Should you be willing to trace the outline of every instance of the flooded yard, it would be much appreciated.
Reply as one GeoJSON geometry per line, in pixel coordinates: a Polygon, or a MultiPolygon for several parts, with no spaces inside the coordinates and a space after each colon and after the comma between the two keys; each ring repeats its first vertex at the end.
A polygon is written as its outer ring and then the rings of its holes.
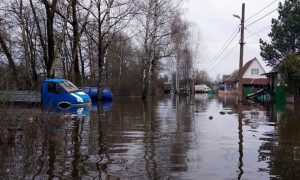
{"type": "Polygon", "coordinates": [[[286,107],[272,104],[268,105],[253,103],[239,104],[235,97],[225,97],[209,96],[205,94],[198,94],[193,97],[185,97],[167,96],[160,98],[154,98],[145,103],[139,98],[121,98],[114,100],[112,104],[103,104],[95,105],[88,109],[79,108],[68,112],[59,112],[43,111],[38,107],[26,108],[22,106],[11,106],[1,109],[0,116],[0,179],[50,179],[54,178],[65,179],[225,179],[247,179],[251,180],[274,179],[300,179],[300,112],[286,107]],[[84,115],[80,116],[71,113],[84,115]]]}

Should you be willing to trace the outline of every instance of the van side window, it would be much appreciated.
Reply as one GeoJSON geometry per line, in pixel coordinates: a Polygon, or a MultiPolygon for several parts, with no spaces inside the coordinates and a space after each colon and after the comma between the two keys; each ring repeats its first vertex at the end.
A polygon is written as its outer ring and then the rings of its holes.
{"type": "Polygon", "coordinates": [[[48,85],[48,93],[57,93],[56,85],[57,84],[53,82],[49,82],[48,85]]]}

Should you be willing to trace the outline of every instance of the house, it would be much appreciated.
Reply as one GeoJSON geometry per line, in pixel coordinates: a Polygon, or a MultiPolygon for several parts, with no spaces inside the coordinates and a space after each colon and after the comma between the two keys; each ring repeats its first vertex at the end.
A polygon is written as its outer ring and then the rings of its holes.
{"type": "Polygon", "coordinates": [[[283,80],[280,75],[279,71],[279,67],[281,63],[279,63],[269,72],[264,74],[268,79],[269,85],[268,83],[268,88],[269,92],[268,92],[271,96],[272,99],[271,100],[276,102],[277,103],[284,103],[287,101],[285,100],[289,101],[286,98],[286,93],[283,87],[284,87],[285,84],[283,80]]]}
{"type": "MultiPolygon", "coordinates": [[[[261,74],[266,74],[264,69],[257,59],[255,58],[246,63],[241,69],[242,77],[241,81],[243,85],[244,93],[249,94],[257,91],[268,86],[268,80],[266,76],[261,74]]],[[[239,71],[237,70],[230,75],[225,78],[227,79],[223,79],[222,83],[220,84],[218,92],[220,95],[225,94],[237,94],[238,90],[239,78],[239,71]]]]}
{"type": "Polygon", "coordinates": [[[223,76],[221,85],[219,87],[218,93],[219,95],[223,94],[228,95],[233,95],[237,94],[238,84],[238,70],[235,70],[232,74],[228,75],[225,75],[223,76]]]}

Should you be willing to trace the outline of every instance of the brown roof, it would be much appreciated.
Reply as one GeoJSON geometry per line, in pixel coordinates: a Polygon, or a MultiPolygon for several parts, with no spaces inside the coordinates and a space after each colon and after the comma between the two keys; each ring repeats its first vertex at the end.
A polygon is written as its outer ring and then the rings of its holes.
{"type": "Polygon", "coordinates": [[[243,78],[242,81],[243,84],[250,85],[267,85],[268,83],[268,79],[264,78],[255,79],[249,78],[243,78]]]}
{"type": "Polygon", "coordinates": [[[223,81],[227,80],[230,76],[231,75],[223,75],[222,80],[223,81]]]}
{"type": "Polygon", "coordinates": [[[238,80],[239,72],[238,70],[235,70],[229,77],[226,81],[229,82],[234,82],[238,80]]]}
{"type": "Polygon", "coordinates": [[[250,66],[251,65],[253,61],[258,60],[255,58],[249,61],[243,66],[241,72],[242,70],[242,77],[244,74],[250,66]]]}
{"type": "MultiPolygon", "coordinates": [[[[236,70],[226,79],[222,81],[225,82],[235,82],[239,80],[239,72],[240,71],[236,70]]],[[[252,62],[258,60],[255,58],[249,61],[243,66],[241,72],[242,70],[242,77],[244,74],[250,66],[252,63],[252,62]]]]}

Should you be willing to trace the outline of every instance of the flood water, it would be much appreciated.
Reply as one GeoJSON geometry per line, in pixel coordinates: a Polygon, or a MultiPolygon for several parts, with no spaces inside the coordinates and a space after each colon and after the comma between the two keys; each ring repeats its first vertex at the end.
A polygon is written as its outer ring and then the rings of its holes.
{"type": "Polygon", "coordinates": [[[0,179],[190,179],[221,180],[235,179],[252,180],[275,179],[300,179],[300,113],[295,109],[278,105],[265,105],[254,103],[239,104],[235,97],[218,97],[205,94],[199,94],[194,97],[185,97],[167,96],[159,98],[154,98],[145,103],[138,98],[118,98],[111,104],[101,104],[88,110],[76,108],[73,112],[86,115],[82,117],[73,115],[68,112],[55,112],[43,111],[38,107],[25,108],[24,106],[12,106],[1,108],[0,115],[0,179]]]}

